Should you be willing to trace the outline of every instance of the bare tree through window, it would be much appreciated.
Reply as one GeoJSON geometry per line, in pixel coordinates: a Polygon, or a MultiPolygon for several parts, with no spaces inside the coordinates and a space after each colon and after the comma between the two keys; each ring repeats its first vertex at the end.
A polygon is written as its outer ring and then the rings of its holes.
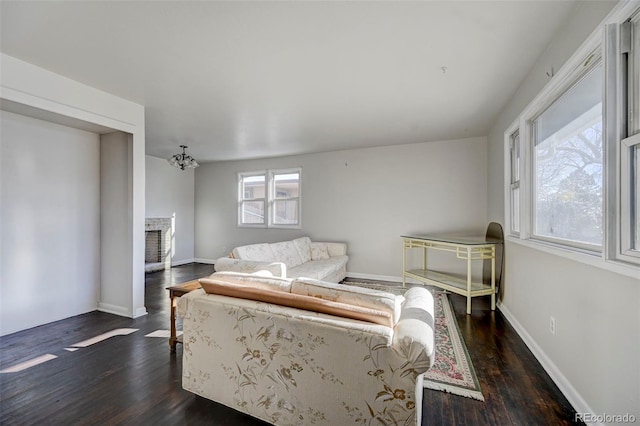
{"type": "Polygon", "coordinates": [[[535,235],[598,246],[603,245],[603,154],[601,90],[594,94],[594,87],[600,88],[601,71],[599,66],[582,81],[574,86],[539,118],[534,122],[535,142],[534,154],[535,168],[535,201],[534,229],[535,235]]]}

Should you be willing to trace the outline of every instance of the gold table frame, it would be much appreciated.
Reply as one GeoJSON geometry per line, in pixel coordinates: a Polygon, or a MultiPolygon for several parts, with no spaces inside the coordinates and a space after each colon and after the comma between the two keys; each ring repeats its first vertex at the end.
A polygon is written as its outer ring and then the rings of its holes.
{"type": "Polygon", "coordinates": [[[416,235],[412,236],[403,236],[403,259],[402,270],[403,286],[406,286],[406,278],[411,278],[428,285],[432,285],[437,287],[467,297],[467,302],[466,314],[471,314],[471,298],[480,296],[491,295],[491,309],[495,311],[496,299],[496,246],[500,242],[480,237],[469,237],[438,235],[416,235]],[[456,253],[456,258],[467,261],[467,268],[466,277],[462,277],[451,274],[429,270],[427,264],[427,249],[456,253]],[[491,260],[491,272],[490,285],[472,279],[472,261],[491,260]],[[407,249],[423,249],[422,264],[422,269],[407,269],[407,249]]]}

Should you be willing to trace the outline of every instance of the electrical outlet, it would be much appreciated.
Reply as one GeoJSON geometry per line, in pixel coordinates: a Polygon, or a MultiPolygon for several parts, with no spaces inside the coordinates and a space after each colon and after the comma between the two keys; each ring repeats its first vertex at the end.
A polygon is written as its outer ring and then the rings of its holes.
{"type": "Polygon", "coordinates": [[[550,316],[550,330],[551,334],[555,335],[556,333],[556,321],[554,317],[552,316],[550,316]]]}

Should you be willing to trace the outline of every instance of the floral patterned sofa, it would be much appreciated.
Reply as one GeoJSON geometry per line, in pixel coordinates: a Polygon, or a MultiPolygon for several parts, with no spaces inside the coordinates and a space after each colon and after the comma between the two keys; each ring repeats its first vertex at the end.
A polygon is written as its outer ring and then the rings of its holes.
{"type": "Polygon", "coordinates": [[[356,287],[305,279],[296,280],[236,273],[217,273],[200,281],[203,288],[183,296],[177,306],[183,319],[183,389],[276,425],[338,425],[355,424],[420,425],[423,384],[423,373],[430,368],[434,361],[433,296],[423,287],[411,288],[402,296],[356,287]],[[302,309],[308,305],[321,305],[317,310],[302,309]],[[327,305],[334,314],[324,313],[327,305]],[[368,316],[372,321],[360,319],[368,316]]]}
{"type": "Polygon", "coordinates": [[[340,282],[346,277],[346,265],[349,259],[347,255],[347,247],[346,243],[324,242],[312,242],[308,236],[292,240],[274,243],[264,243],[241,246],[233,249],[229,257],[221,258],[215,261],[215,271],[231,271],[249,273],[264,270],[271,272],[274,276],[291,278],[304,277],[333,282],[340,282]]]}

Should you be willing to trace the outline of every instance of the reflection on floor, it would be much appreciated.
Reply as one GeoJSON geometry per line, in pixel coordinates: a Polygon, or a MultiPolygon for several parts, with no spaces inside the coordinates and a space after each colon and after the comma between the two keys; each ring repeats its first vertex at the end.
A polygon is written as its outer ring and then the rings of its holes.
{"type": "MultiPolygon", "coordinates": [[[[65,347],[64,350],[71,352],[73,352],[81,348],[85,348],[108,339],[115,336],[121,336],[128,335],[138,330],[139,329],[127,328],[119,328],[113,330],[71,345],[73,347],[65,347]]],[[[16,373],[59,357],[55,356],[57,355],[47,354],[30,360],[24,361],[0,371],[0,373],[16,373]]]]}
{"type": "Polygon", "coordinates": [[[74,347],[82,348],[101,342],[115,336],[122,336],[130,334],[138,330],[139,329],[127,328],[119,328],[86,340],[70,345],[74,347]]]}
{"type": "Polygon", "coordinates": [[[0,373],[14,373],[22,371],[34,366],[38,365],[51,360],[57,358],[57,356],[50,354],[46,354],[30,360],[22,362],[16,365],[7,368],[0,371],[0,373]]]}
{"type": "MultiPolygon", "coordinates": [[[[73,347],[65,347],[64,350],[71,352],[77,351],[78,349],[87,347],[103,341],[115,336],[123,336],[131,334],[139,330],[138,329],[130,328],[119,328],[113,330],[71,345],[73,347]]],[[[24,361],[0,371],[0,373],[13,373],[22,371],[34,366],[38,365],[56,358],[59,358],[55,355],[48,354],[29,360],[24,361]]],[[[157,330],[147,334],[143,337],[160,338],[170,338],[170,330],[157,330]]],[[[182,331],[177,331],[178,336],[182,335],[182,331]]]]}
{"type": "MultiPolygon", "coordinates": [[[[153,332],[145,335],[144,337],[165,338],[169,339],[170,335],[170,330],[157,330],[153,332]]],[[[182,335],[182,331],[177,331],[177,336],[178,336],[182,335]]]]}

